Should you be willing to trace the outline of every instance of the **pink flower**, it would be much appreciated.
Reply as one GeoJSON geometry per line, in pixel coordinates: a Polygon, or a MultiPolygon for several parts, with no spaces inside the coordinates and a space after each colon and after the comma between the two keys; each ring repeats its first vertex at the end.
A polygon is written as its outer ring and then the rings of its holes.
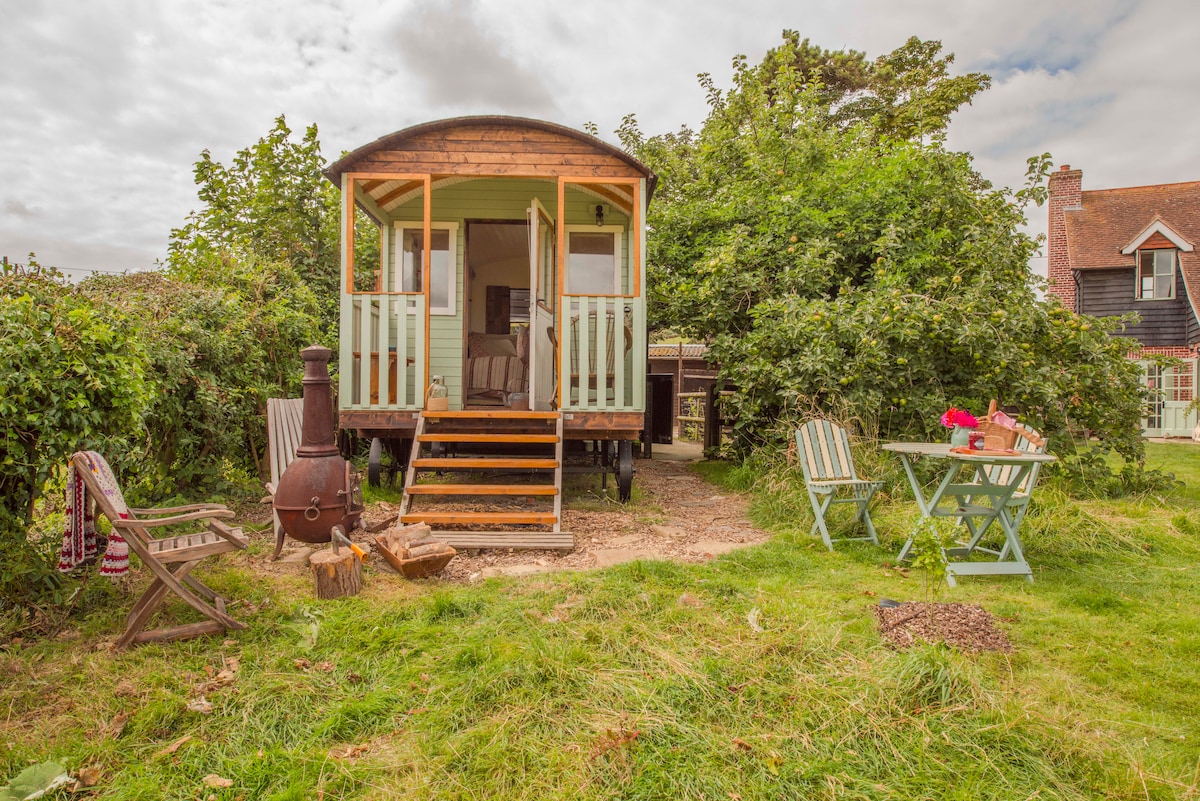
{"type": "Polygon", "coordinates": [[[942,425],[948,428],[959,426],[966,428],[974,428],[978,426],[978,420],[971,414],[968,411],[951,407],[942,415],[941,420],[942,425]]]}

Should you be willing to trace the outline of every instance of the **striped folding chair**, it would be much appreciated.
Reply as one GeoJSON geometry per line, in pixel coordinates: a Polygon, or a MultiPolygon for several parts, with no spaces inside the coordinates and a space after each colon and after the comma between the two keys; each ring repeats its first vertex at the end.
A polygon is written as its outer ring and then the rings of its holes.
{"type": "MultiPolygon", "coordinates": [[[[1034,463],[1006,504],[1006,510],[1015,530],[1019,531],[1020,525],[1028,509],[1037,480],[1041,463],[1034,463]]],[[[1028,453],[1045,453],[1048,443],[1037,431],[1018,424],[1012,432],[1014,439],[1011,447],[1016,450],[1028,453]]],[[[979,468],[980,472],[986,470],[987,480],[993,484],[1007,484],[1011,479],[1012,473],[1017,467],[1013,465],[992,465],[986,468],[979,468]]],[[[1007,541],[1000,553],[1002,559],[1007,556],[1009,548],[1007,541]]],[[[984,477],[976,475],[976,481],[982,481],[984,477]]],[[[977,541],[972,541],[971,546],[978,545],[977,541]]]]}
{"type": "MultiPolygon", "coordinates": [[[[302,442],[303,416],[303,398],[290,399],[268,398],[267,403],[268,441],[268,451],[270,460],[271,482],[263,484],[273,499],[279,481],[288,466],[295,459],[297,451],[302,442]]],[[[276,545],[272,560],[278,559],[284,543],[285,535],[277,513],[273,511],[273,528],[276,538],[276,545]]]]}
{"type": "Polygon", "coordinates": [[[810,535],[819,530],[826,546],[833,551],[833,542],[826,521],[826,513],[834,503],[852,503],[857,505],[856,519],[864,524],[867,533],[866,537],[850,537],[838,539],[867,540],[878,545],[877,535],[869,515],[869,504],[872,497],[882,486],[882,482],[860,479],[856,473],[850,451],[848,435],[843,428],[829,421],[814,420],[806,423],[796,431],[795,437],[807,490],[815,519],[810,535]]]}

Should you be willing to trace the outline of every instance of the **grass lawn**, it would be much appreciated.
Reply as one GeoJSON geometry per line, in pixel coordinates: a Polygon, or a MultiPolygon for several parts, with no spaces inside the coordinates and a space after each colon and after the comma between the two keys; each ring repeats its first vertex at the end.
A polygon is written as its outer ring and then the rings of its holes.
{"type": "MultiPolygon", "coordinates": [[[[251,626],[230,636],[108,652],[132,599],[97,578],[87,584],[81,626],[56,639],[7,646],[2,652],[0,768],[9,778],[32,763],[54,758],[72,769],[98,767],[94,798],[338,799],[433,798],[796,799],[1182,799],[1200,796],[1200,446],[1151,443],[1150,464],[1175,472],[1187,485],[1169,498],[1076,502],[1049,482],[1040,489],[1022,532],[1037,579],[965,578],[937,599],[980,604],[998,616],[1014,647],[1013,654],[965,654],[937,645],[896,652],[884,646],[869,608],[881,597],[921,601],[928,591],[916,570],[906,575],[889,567],[916,514],[898,468],[876,461],[890,480],[875,518],[885,545],[843,544],[832,554],[807,535],[811,517],[797,483],[777,480],[757,489],[751,515],[777,534],[770,542],[696,566],[644,561],[590,573],[552,574],[466,586],[403,582],[376,572],[356,599],[317,602],[307,577],[261,575],[234,558],[204,572],[220,591],[249,603],[230,610],[251,626]]],[[[737,484],[746,472],[711,463],[700,468],[713,481],[737,484]]],[[[256,558],[270,552],[265,539],[254,544],[256,558]]]]}

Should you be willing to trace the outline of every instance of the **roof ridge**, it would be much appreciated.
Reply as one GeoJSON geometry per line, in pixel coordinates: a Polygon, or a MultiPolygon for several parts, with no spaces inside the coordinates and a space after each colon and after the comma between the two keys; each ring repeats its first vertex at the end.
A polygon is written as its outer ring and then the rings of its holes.
{"type": "Polygon", "coordinates": [[[1133,192],[1166,188],[1179,188],[1187,186],[1192,186],[1200,188],[1200,180],[1193,181],[1153,184],[1128,187],[1116,187],[1104,189],[1098,189],[1082,190],[1082,194],[1086,195],[1091,194],[1128,192],[1133,192]]]}

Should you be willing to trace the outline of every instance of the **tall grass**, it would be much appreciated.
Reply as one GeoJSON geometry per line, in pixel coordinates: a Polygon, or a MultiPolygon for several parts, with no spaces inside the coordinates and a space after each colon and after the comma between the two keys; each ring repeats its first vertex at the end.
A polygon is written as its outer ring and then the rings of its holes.
{"type": "MultiPolygon", "coordinates": [[[[896,466],[866,454],[859,471],[890,482],[876,516],[885,545],[847,544],[830,553],[807,533],[812,518],[796,474],[782,460],[701,466],[709,479],[751,490],[754,519],[778,532],[770,542],[698,566],[646,561],[598,571],[457,586],[431,581],[408,583],[369,569],[362,595],[336,601],[315,601],[305,574],[260,574],[232,559],[205,577],[243,604],[232,611],[251,625],[233,636],[142,647],[116,655],[105,648],[122,626],[129,596],[96,583],[82,626],[61,639],[10,645],[0,655],[7,681],[1,689],[0,770],[10,777],[31,762],[53,758],[102,771],[95,798],[436,799],[681,798],[1058,799],[1195,797],[1200,734],[1194,703],[1200,692],[1197,556],[1198,500],[1076,502],[1055,490],[1038,494],[1024,531],[1037,583],[1008,578],[962,580],[944,599],[983,605],[998,615],[1015,647],[1014,654],[967,654],[932,644],[897,653],[882,643],[869,608],[882,596],[905,600],[922,596],[921,580],[889,566],[916,513],[896,466]],[[318,624],[315,644],[307,648],[296,621],[318,624]],[[230,789],[207,786],[209,773],[234,781],[230,789]],[[187,708],[202,695],[213,706],[209,715],[187,708]]],[[[170,614],[186,620],[189,612],[175,603],[170,614]]]]}

